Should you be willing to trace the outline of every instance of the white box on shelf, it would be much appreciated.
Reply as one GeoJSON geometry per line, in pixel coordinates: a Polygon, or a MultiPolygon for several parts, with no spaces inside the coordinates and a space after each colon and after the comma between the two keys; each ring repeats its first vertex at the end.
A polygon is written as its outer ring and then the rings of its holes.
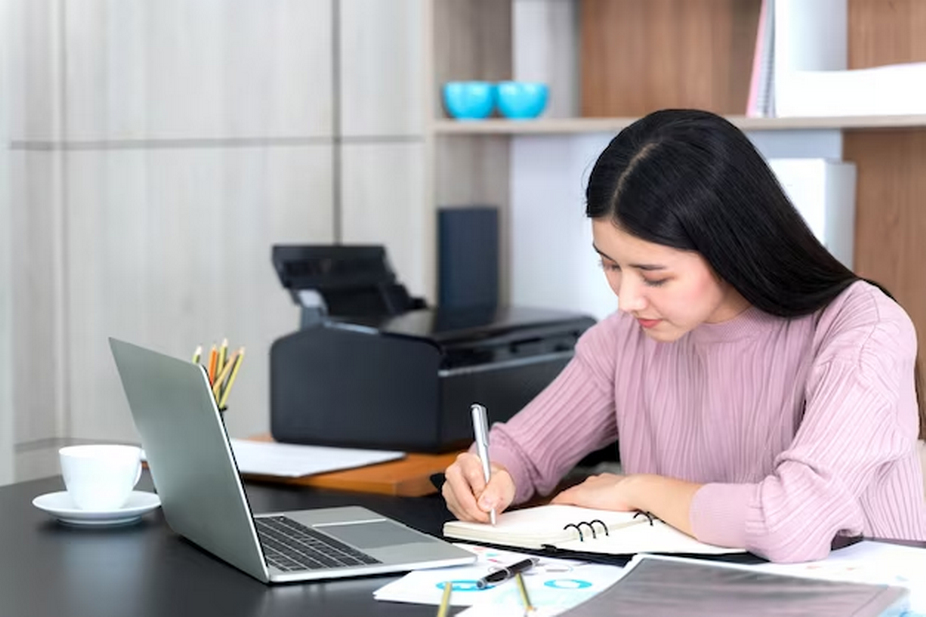
{"type": "Polygon", "coordinates": [[[907,63],[848,70],[847,26],[847,0],[763,0],[766,37],[758,37],[751,97],[750,115],[768,115],[768,111],[779,117],[912,115],[926,113],[926,63],[907,63]],[[771,86],[770,101],[762,99],[762,86],[771,86]]]}
{"type": "Polygon", "coordinates": [[[881,66],[865,69],[838,71],[800,71],[789,74],[786,80],[776,91],[776,114],[782,117],[849,116],[910,115],[926,113],[926,63],[920,62],[881,66]]]}
{"type": "Polygon", "coordinates": [[[856,167],[854,163],[817,158],[809,159],[769,159],[769,164],[789,198],[801,214],[814,234],[838,260],[851,269],[853,262],[855,207],[856,167]]]}

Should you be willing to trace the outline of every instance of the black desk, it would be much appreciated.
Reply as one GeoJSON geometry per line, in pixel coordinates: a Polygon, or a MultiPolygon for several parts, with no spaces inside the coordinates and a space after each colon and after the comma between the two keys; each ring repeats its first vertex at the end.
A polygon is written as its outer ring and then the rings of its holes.
{"type": "MultiPolygon", "coordinates": [[[[141,524],[118,528],[98,529],[66,527],[32,505],[33,497],[64,488],[60,477],[0,487],[0,617],[192,617],[213,616],[222,617],[335,616],[366,617],[403,615],[434,616],[436,607],[374,601],[372,593],[381,586],[399,577],[395,575],[268,587],[218,560],[168,530],[160,509],[143,517],[141,524]]],[[[246,490],[255,513],[355,504],[365,506],[428,533],[439,535],[442,523],[450,517],[440,497],[400,498],[278,486],[250,484],[246,490]]],[[[139,485],[139,490],[152,490],[147,472],[139,485]]]]}

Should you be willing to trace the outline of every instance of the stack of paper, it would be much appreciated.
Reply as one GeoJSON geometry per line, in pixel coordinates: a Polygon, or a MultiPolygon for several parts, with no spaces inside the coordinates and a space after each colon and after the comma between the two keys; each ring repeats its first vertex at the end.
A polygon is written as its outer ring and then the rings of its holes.
{"type": "MultiPolygon", "coordinates": [[[[476,581],[494,569],[515,563],[525,558],[525,554],[466,544],[456,544],[477,554],[478,560],[474,565],[413,571],[401,579],[388,584],[374,592],[375,600],[440,605],[444,587],[448,583],[453,585],[450,602],[454,606],[471,606],[474,612],[466,611],[460,615],[482,614],[500,617],[508,614],[523,615],[525,610],[515,581],[509,580],[484,589],[476,587],[476,581]]],[[[541,558],[537,564],[522,575],[532,604],[544,615],[556,615],[588,599],[607,588],[621,577],[622,568],[563,559],[541,558]]]]}
{"type": "Polygon", "coordinates": [[[893,115],[918,114],[926,113],[926,63],[921,62],[881,66],[865,69],[837,71],[795,71],[777,85],[776,96],[776,114],[782,117],[893,115]]]}
{"type": "Polygon", "coordinates": [[[402,458],[406,456],[404,452],[354,449],[261,442],[237,439],[230,439],[238,468],[240,473],[284,477],[298,477],[360,467],[402,458]]]}
{"type": "MultiPolygon", "coordinates": [[[[294,478],[361,467],[403,458],[405,452],[355,449],[261,442],[231,438],[230,441],[239,473],[286,478],[294,478]]],[[[142,460],[147,461],[146,452],[142,451],[142,460]]]]}
{"type": "Polygon", "coordinates": [[[747,110],[748,116],[806,117],[922,114],[926,112],[926,63],[905,63],[848,71],[848,17],[846,0],[762,0],[747,110]]]}

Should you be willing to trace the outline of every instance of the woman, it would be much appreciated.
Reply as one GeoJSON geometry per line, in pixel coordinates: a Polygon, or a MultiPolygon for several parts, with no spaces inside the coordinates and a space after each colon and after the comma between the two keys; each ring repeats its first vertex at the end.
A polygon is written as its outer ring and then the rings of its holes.
{"type": "Polygon", "coordinates": [[[705,543],[744,548],[774,561],[789,562],[825,558],[836,534],[926,541],[926,505],[916,437],[926,435],[926,416],[919,407],[915,385],[916,334],[903,309],[875,285],[857,278],[819,243],[785,195],[767,165],[742,132],[721,117],[702,111],[666,110],[651,114],[623,130],[600,155],[588,180],[586,214],[592,221],[594,248],[621,309],[582,335],[571,363],[536,399],[508,422],[491,428],[490,455],[495,470],[487,486],[476,455],[464,452],[447,470],[443,493],[450,510],[460,519],[487,522],[488,513],[548,492],[586,454],[618,439],[624,475],[602,474],[558,494],[553,502],[603,509],[647,511],[705,543]]]}

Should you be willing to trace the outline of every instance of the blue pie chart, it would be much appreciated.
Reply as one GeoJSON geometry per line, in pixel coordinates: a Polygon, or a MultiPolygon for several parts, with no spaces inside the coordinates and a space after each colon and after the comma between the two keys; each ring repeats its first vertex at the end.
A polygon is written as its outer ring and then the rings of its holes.
{"type": "Polygon", "coordinates": [[[555,579],[544,582],[545,586],[557,589],[571,590],[584,589],[592,586],[591,582],[575,579],[555,579]]]}

